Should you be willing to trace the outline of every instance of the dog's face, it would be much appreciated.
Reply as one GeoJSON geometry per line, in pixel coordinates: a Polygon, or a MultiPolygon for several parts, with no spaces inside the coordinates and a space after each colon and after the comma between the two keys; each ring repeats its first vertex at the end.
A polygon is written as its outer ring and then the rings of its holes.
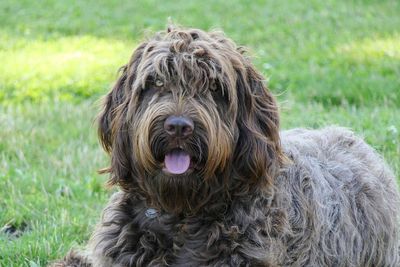
{"type": "Polygon", "coordinates": [[[278,130],[278,113],[274,99],[264,86],[262,81],[263,77],[255,71],[248,59],[243,56],[243,51],[221,33],[208,33],[198,30],[170,30],[165,33],[160,33],[137,48],[128,64],[122,68],[122,74],[113,89],[106,97],[104,109],[99,118],[99,135],[104,147],[111,155],[111,184],[119,184],[124,190],[136,192],[144,197],[150,205],[172,213],[196,212],[213,199],[218,198],[234,189],[242,192],[252,187],[262,187],[268,185],[281,159],[278,130]]]}

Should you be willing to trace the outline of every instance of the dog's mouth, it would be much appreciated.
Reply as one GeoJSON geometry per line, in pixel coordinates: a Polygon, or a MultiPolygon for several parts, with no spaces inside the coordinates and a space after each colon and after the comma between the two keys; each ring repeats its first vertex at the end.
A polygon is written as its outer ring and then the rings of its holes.
{"type": "Polygon", "coordinates": [[[165,154],[163,171],[167,173],[176,175],[183,174],[189,171],[191,167],[191,158],[188,152],[180,148],[175,148],[165,154]]]}

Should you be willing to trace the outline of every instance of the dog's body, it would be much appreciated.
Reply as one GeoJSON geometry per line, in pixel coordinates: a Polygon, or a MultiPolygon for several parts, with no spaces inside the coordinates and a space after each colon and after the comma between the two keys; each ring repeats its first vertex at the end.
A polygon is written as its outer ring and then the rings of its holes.
{"type": "Polygon", "coordinates": [[[70,253],[58,266],[319,266],[400,266],[398,221],[399,197],[393,174],[376,152],[348,130],[332,127],[317,131],[295,130],[279,133],[279,122],[275,101],[262,84],[261,77],[231,41],[222,35],[194,30],[173,30],[139,47],[106,101],[105,109],[100,117],[100,136],[105,148],[111,155],[111,183],[120,185],[122,190],[112,197],[92,237],[85,256],[70,253]],[[158,75],[150,79],[159,85],[174,84],[148,95],[135,95],[139,88],[146,88],[147,73],[158,75]],[[225,93],[216,95],[216,89],[225,93]]]}

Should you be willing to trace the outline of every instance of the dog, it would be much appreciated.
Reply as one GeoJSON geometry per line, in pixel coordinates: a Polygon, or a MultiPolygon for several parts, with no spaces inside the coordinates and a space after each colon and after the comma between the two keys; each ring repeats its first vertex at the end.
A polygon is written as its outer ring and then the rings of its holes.
{"type": "Polygon", "coordinates": [[[318,130],[297,129],[280,132],[278,107],[274,97],[264,84],[264,78],[254,67],[244,48],[238,46],[221,32],[207,32],[196,29],[170,28],[139,45],[126,65],[122,67],[120,76],[112,89],[105,98],[104,107],[98,119],[99,138],[111,161],[110,167],[102,171],[110,174],[109,184],[118,186],[120,190],[112,196],[84,252],[73,251],[53,266],[336,266],[334,267],[400,266],[399,245],[399,197],[394,174],[377,152],[349,130],[338,127],[330,127],[318,130]]]}

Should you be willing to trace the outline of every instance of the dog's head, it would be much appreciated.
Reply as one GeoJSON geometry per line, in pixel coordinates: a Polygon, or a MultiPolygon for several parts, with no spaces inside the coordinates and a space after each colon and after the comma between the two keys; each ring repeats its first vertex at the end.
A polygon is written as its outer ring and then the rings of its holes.
{"type": "Polygon", "coordinates": [[[124,190],[136,192],[146,198],[150,205],[173,213],[194,212],[206,205],[211,199],[220,198],[227,193],[244,193],[252,188],[264,188],[270,184],[281,161],[278,112],[275,100],[263,84],[263,78],[254,68],[242,49],[219,32],[206,32],[199,30],[170,30],[156,34],[153,38],[141,44],[134,52],[128,64],[121,69],[122,73],[112,90],[106,97],[103,111],[99,117],[99,135],[104,148],[111,156],[110,183],[120,185],[124,190]]]}

